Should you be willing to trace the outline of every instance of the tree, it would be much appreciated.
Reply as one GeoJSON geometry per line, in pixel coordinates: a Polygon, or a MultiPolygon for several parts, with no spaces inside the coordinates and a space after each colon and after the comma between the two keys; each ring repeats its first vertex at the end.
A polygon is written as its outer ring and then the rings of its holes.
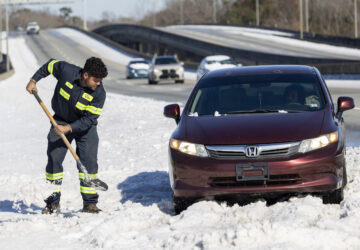
{"type": "Polygon", "coordinates": [[[66,20],[67,20],[72,12],[73,12],[71,8],[67,7],[63,7],[60,9],[61,17],[62,17],[66,20]]]}

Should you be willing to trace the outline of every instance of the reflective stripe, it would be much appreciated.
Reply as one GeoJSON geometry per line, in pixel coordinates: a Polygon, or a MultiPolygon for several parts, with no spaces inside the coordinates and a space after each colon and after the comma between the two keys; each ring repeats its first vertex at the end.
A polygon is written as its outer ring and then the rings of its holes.
{"type": "Polygon", "coordinates": [[[62,179],[63,177],[63,172],[57,173],[50,173],[46,172],[46,179],[49,180],[55,180],[62,179]]]}
{"type": "MultiPolygon", "coordinates": [[[[88,174],[89,178],[92,179],[96,179],[98,176],[98,174],[88,174]]],[[[84,174],[85,173],[79,173],[79,179],[84,180],[85,179],[84,174]]]]}
{"type": "Polygon", "coordinates": [[[91,102],[93,100],[93,96],[90,95],[86,93],[85,92],[82,96],[82,98],[83,98],[91,102]]]}
{"type": "Polygon", "coordinates": [[[66,81],[65,85],[69,88],[72,89],[73,87],[73,86],[70,82],[66,81]]]}
{"type": "Polygon", "coordinates": [[[64,89],[60,88],[60,92],[59,92],[61,96],[62,96],[67,100],[69,100],[70,96],[71,95],[67,93],[64,89]]]}
{"type": "Polygon", "coordinates": [[[61,189],[59,188],[54,190],[53,189],[53,193],[61,192],[61,189]]]}
{"type": "Polygon", "coordinates": [[[56,62],[58,62],[58,60],[52,60],[48,65],[48,72],[51,74],[53,74],[53,67],[56,62]]]}
{"type": "Polygon", "coordinates": [[[97,190],[96,189],[92,187],[88,187],[80,186],[80,191],[81,193],[90,194],[96,194],[97,192],[97,190]]]}
{"type": "Polygon", "coordinates": [[[79,110],[86,111],[87,111],[93,114],[100,115],[101,115],[102,111],[102,109],[100,108],[96,108],[95,106],[87,105],[87,106],[79,102],[77,102],[76,106],[79,110]]]}

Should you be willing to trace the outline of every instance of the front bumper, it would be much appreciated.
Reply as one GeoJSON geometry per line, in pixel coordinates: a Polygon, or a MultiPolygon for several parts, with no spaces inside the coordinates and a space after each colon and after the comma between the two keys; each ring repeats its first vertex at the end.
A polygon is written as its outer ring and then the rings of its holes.
{"type": "Polygon", "coordinates": [[[148,74],[149,75],[147,70],[135,70],[135,72],[133,72],[130,70],[128,70],[128,77],[131,78],[148,78],[148,74]]]}
{"type": "Polygon", "coordinates": [[[203,158],[187,155],[173,149],[169,149],[170,169],[169,173],[172,187],[175,197],[208,197],[226,195],[263,195],[277,193],[315,193],[324,192],[337,189],[342,186],[343,170],[345,166],[345,160],[343,152],[337,148],[337,143],[324,148],[305,154],[297,154],[288,158],[278,159],[256,160],[256,162],[267,162],[269,167],[269,179],[265,181],[236,181],[236,164],[250,162],[250,160],[218,160],[211,158],[203,158]]]}
{"type": "Polygon", "coordinates": [[[151,72],[151,78],[153,81],[170,80],[184,80],[184,73],[183,71],[169,70],[157,70],[159,71],[155,71],[151,72]]]}

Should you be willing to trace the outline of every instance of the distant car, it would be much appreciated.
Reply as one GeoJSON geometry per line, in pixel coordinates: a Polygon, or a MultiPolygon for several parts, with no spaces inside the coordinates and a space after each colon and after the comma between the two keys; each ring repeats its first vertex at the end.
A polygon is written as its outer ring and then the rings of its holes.
{"type": "Polygon", "coordinates": [[[130,60],[126,67],[126,77],[127,79],[138,78],[147,78],[148,76],[149,65],[148,61],[142,58],[136,58],[131,60],[130,60]]]}
{"type": "Polygon", "coordinates": [[[218,69],[231,68],[235,67],[242,66],[241,64],[237,64],[231,57],[224,55],[211,55],[213,56],[208,56],[203,59],[200,64],[197,70],[197,80],[201,78],[204,74],[210,71],[218,69]]]}
{"type": "Polygon", "coordinates": [[[154,56],[151,63],[149,70],[148,83],[151,84],[156,84],[160,81],[165,80],[174,80],[176,84],[177,83],[184,83],[184,70],[183,63],[178,61],[176,57],[174,56],[154,56]]]}
{"type": "Polygon", "coordinates": [[[33,34],[39,34],[40,28],[37,22],[30,22],[27,24],[26,31],[28,35],[33,34]]]}
{"type": "Polygon", "coordinates": [[[345,154],[345,126],[343,116],[344,111],[354,108],[353,98],[342,96],[338,98],[337,103],[333,103],[330,93],[319,71],[313,67],[298,65],[294,66],[282,65],[280,66],[263,66],[241,67],[211,71],[204,76],[197,82],[181,114],[179,104],[170,104],[164,108],[164,116],[175,119],[178,125],[170,138],[169,147],[169,174],[176,214],[180,212],[192,203],[204,199],[233,201],[256,198],[274,199],[286,197],[290,195],[307,194],[319,195],[323,199],[323,203],[332,203],[339,204],[343,199],[343,191],[347,182],[345,154]]]}
{"type": "Polygon", "coordinates": [[[21,25],[17,25],[15,28],[16,31],[20,32],[24,30],[22,26],[21,25]]]}

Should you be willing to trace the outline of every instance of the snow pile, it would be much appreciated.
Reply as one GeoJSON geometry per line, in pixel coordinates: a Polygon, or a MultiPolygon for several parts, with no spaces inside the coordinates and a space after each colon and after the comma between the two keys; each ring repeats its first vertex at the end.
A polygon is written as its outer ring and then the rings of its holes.
{"type": "MultiPolygon", "coordinates": [[[[0,139],[1,172],[0,179],[0,249],[183,249],[358,249],[360,245],[360,192],[359,147],[347,147],[348,179],[349,183],[345,191],[345,201],[340,205],[323,205],[320,199],[312,197],[296,198],[267,207],[262,200],[242,207],[203,201],[195,204],[178,216],[174,216],[167,170],[167,144],[172,131],[175,127],[175,122],[163,117],[162,113],[165,103],[148,99],[109,94],[99,124],[100,147],[99,152],[99,174],[110,186],[109,191],[100,193],[99,207],[105,212],[95,215],[81,213],[82,203],[74,160],[69,153],[64,162],[64,182],[62,188],[61,212],[51,215],[42,215],[41,212],[48,189],[44,183],[45,177],[44,169],[46,164],[46,136],[50,125],[45,115],[34,98],[25,91],[25,85],[38,66],[35,59],[21,38],[11,39],[10,48],[16,72],[10,79],[0,82],[0,104],[2,108],[2,117],[0,139]]],[[[50,77],[38,83],[39,93],[45,104],[49,107],[55,81],[50,77]]]]}

